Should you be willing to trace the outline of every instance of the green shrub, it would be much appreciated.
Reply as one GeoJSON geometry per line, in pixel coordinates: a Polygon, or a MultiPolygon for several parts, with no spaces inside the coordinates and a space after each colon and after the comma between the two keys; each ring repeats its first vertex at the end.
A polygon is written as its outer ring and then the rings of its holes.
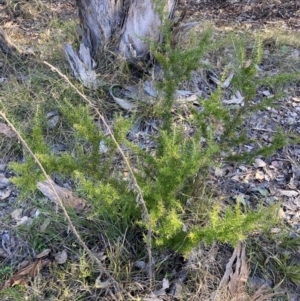
{"type": "MultiPolygon", "coordinates": [[[[194,47],[187,49],[172,46],[170,36],[166,36],[165,43],[161,46],[152,44],[152,52],[164,71],[164,80],[158,84],[163,96],[155,106],[155,110],[161,112],[157,118],[162,118],[163,125],[155,138],[158,147],[152,152],[143,149],[128,139],[127,135],[139,113],[124,117],[116,113],[111,121],[114,134],[119,144],[126,147],[126,153],[134,168],[137,181],[142,191],[150,217],[154,244],[158,247],[170,248],[187,254],[202,241],[210,244],[214,241],[227,242],[234,245],[239,240],[245,239],[251,232],[264,229],[276,220],[275,208],[260,208],[256,211],[242,210],[240,203],[233,208],[228,206],[222,211],[208,187],[207,193],[212,195],[210,205],[194,219],[190,220],[190,209],[187,204],[190,198],[195,198],[194,203],[195,209],[203,200],[197,198],[205,185],[205,176],[209,168],[216,165],[222,156],[226,159],[252,159],[258,155],[269,155],[288,142],[280,130],[275,134],[272,146],[259,146],[251,153],[231,155],[233,148],[250,141],[242,129],[243,120],[248,114],[270,105],[272,101],[281,95],[280,91],[273,98],[256,105],[252,101],[260,85],[283,84],[296,78],[296,74],[260,79],[257,74],[262,55],[262,46],[259,40],[250,57],[246,57],[245,46],[240,40],[235,44],[237,63],[234,67],[235,74],[232,84],[233,88],[242,92],[245,99],[243,107],[231,109],[221,103],[223,92],[221,86],[217,87],[207,99],[198,98],[198,106],[202,109],[176,107],[177,114],[183,114],[183,110],[188,110],[188,117],[182,122],[175,123],[172,111],[175,91],[183,80],[189,79],[192,71],[198,68],[201,60],[216,46],[211,42],[211,30],[206,30],[194,47]],[[184,124],[193,129],[193,134],[189,136],[184,132],[184,124]],[[217,134],[216,125],[222,126],[221,134],[217,134]]],[[[105,135],[91,114],[92,109],[84,104],[72,105],[72,100],[64,92],[64,97],[60,99],[57,108],[62,119],[61,132],[68,132],[68,148],[60,154],[55,153],[50,146],[43,109],[36,110],[32,131],[25,137],[49,175],[58,174],[72,180],[78,194],[86,198],[92,207],[89,219],[97,220],[108,219],[116,223],[103,230],[108,237],[116,227],[119,231],[138,225],[145,229],[149,227],[142,215],[142,210],[137,206],[135,191],[130,182],[123,174],[123,166],[111,137],[105,135]],[[99,151],[99,144],[103,142],[108,149],[104,154],[99,151]]],[[[16,185],[28,193],[35,190],[36,182],[44,178],[32,159],[27,156],[25,163],[12,163],[11,166],[17,175],[13,180],[16,185]]],[[[226,77],[227,71],[222,76],[226,77]]]]}

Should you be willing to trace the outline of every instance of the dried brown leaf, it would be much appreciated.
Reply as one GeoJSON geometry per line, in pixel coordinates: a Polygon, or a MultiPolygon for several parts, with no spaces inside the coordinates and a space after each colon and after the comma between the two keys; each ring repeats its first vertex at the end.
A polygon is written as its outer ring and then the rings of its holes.
{"type": "Polygon", "coordinates": [[[255,179],[258,180],[264,180],[265,178],[264,172],[263,174],[261,171],[257,170],[255,174],[255,179]]]}
{"type": "Polygon", "coordinates": [[[0,133],[5,135],[5,136],[9,138],[13,138],[17,136],[16,135],[14,131],[8,126],[4,123],[0,123],[0,133]]]}
{"type": "Polygon", "coordinates": [[[84,209],[86,205],[86,201],[82,198],[80,198],[74,195],[73,192],[65,188],[61,187],[56,184],[51,180],[51,184],[47,179],[46,181],[37,183],[37,188],[49,199],[57,204],[59,204],[57,197],[58,194],[58,196],[66,207],[70,207],[74,209],[79,211],[84,209]],[[53,186],[57,194],[57,196],[53,190],[52,187],[53,186]]]}
{"type": "Polygon", "coordinates": [[[48,260],[39,260],[34,262],[17,272],[0,287],[0,291],[8,287],[11,287],[15,285],[24,285],[39,273],[41,269],[50,263],[50,261],[48,260]]]}

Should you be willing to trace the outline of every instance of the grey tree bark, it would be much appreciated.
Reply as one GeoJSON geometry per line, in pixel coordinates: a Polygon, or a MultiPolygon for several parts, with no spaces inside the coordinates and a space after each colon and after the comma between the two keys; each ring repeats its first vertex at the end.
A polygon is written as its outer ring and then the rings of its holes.
{"type": "Polygon", "coordinates": [[[65,45],[64,49],[74,74],[86,87],[95,87],[99,85],[96,78],[96,75],[92,69],[95,64],[93,58],[104,49],[109,48],[126,59],[137,58],[144,58],[149,52],[149,45],[144,41],[149,39],[159,41],[161,36],[160,29],[162,21],[157,10],[158,6],[163,9],[166,15],[171,19],[177,4],[177,0],[76,0],[79,12],[80,21],[82,30],[82,41],[78,55],[70,45],[65,45]]]}
{"type": "Polygon", "coordinates": [[[159,28],[162,23],[157,12],[157,5],[163,5],[166,14],[171,18],[178,0],[87,0],[77,0],[77,4],[81,23],[87,37],[91,43],[90,47],[93,53],[96,53],[100,48],[105,47],[109,44],[113,43],[117,52],[127,58],[135,56],[142,57],[149,51],[148,45],[143,40],[143,38],[158,40],[160,36],[159,28]]]}

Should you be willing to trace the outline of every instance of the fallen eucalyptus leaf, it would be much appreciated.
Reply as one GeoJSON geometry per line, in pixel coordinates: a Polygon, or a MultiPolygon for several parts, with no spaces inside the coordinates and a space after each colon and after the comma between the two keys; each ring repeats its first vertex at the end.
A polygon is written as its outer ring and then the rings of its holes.
{"type": "Polygon", "coordinates": [[[265,189],[259,187],[258,189],[257,189],[262,196],[267,197],[269,194],[269,192],[265,189]]]}
{"type": "Polygon", "coordinates": [[[150,81],[146,80],[144,84],[144,91],[148,93],[148,94],[154,98],[156,98],[158,96],[158,92],[153,88],[153,86],[150,81]]]}
{"type": "Polygon", "coordinates": [[[229,75],[223,83],[222,86],[222,88],[228,88],[230,85],[232,79],[234,75],[233,71],[232,73],[229,74],[229,75]]]}
{"type": "Polygon", "coordinates": [[[225,104],[234,105],[232,104],[237,104],[243,106],[244,104],[244,98],[238,90],[232,97],[230,100],[223,100],[221,101],[225,104]]]}
{"type": "Polygon", "coordinates": [[[11,138],[16,137],[16,134],[10,127],[3,123],[0,123],[0,134],[4,134],[6,137],[11,138]]]}
{"type": "Polygon", "coordinates": [[[48,256],[51,251],[51,249],[44,249],[44,250],[35,256],[35,258],[39,259],[44,257],[48,256]]]}
{"type": "Polygon", "coordinates": [[[255,179],[258,180],[264,180],[265,178],[265,176],[261,171],[257,170],[255,174],[255,179]]]}
{"type": "Polygon", "coordinates": [[[20,270],[24,268],[29,265],[30,261],[29,263],[29,260],[26,260],[22,261],[22,262],[18,264],[17,269],[18,270],[20,270]]]}
{"type": "Polygon", "coordinates": [[[57,204],[59,204],[57,197],[58,194],[58,196],[66,207],[70,207],[74,209],[79,211],[85,208],[86,204],[86,201],[82,198],[76,197],[73,193],[73,192],[65,188],[59,186],[51,180],[51,184],[47,179],[46,181],[37,183],[37,188],[49,199],[57,204]],[[53,190],[53,188],[54,188],[57,194],[57,196],[53,190]]]}
{"type": "Polygon", "coordinates": [[[46,259],[47,260],[38,260],[28,265],[22,269],[20,270],[12,276],[4,283],[0,286],[0,290],[2,290],[8,287],[12,287],[16,285],[26,285],[33,277],[37,276],[42,268],[48,265],[49,265],[50,261],[46,259]]]}
{"type": "Polygon", "coordinates": [[[27,216],[24,216],[20,218],[17,223],[17,226],[22,225],[26,225],[24,224],[28,225],[31,225],[33,222],[33,220],[27,216]]]}

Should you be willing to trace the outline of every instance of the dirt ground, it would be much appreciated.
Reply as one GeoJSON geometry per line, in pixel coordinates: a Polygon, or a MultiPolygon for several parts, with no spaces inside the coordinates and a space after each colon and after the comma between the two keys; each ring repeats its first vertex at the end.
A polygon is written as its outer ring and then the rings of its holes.
{"type": "Polygon", "coordinates": [[[285,26],[296,30],[300,28],[300,5],[299,1],[289,0],[208,0],[179,0],[179,9],[182,10],[186,9],[186,17],[195,20],[206,20],[213,21],[216,26],[246,26],[252,28],[260,28],[266,25],[269,25],[281,23],[285,26]]]}

